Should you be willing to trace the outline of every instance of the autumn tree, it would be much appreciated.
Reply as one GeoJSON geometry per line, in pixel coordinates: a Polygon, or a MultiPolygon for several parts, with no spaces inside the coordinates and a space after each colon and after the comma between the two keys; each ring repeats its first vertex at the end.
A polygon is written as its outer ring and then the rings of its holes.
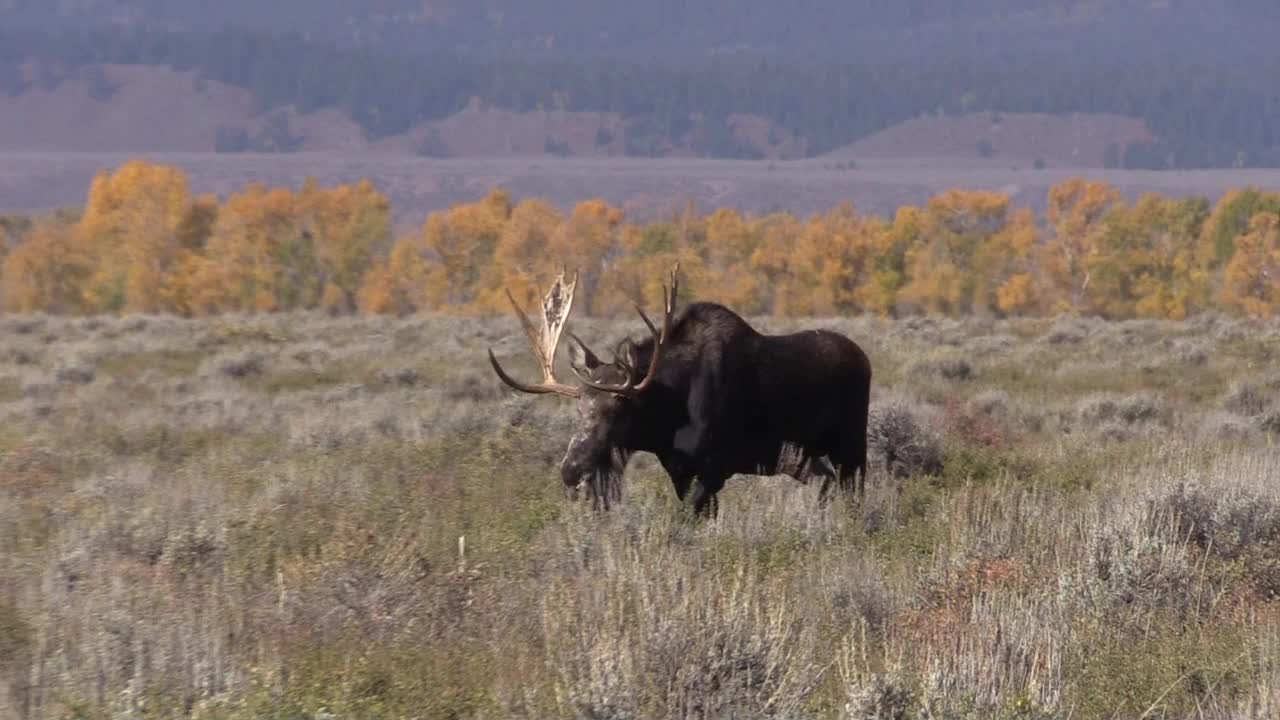
{"type": "Polygon", "coordinates": [[[796,276],[797,267],[793,247],[801,232],[800,222],[795,216],[788,213],[772,213],[753,222],[753,233],[758,234],[759,240],[750,258],[750,270],[757,275],[761,284],[764,310],[778,316],[789,316],[807,304],[796,276]]]}
{"type": "Polygon", "coordinates": [[[707,280],[703,287],[703,296],[708,300],[722,303],[741,310],[745,315],[757,314],[764,311],[766,284],[758,273],[751,268],[750,260],[756,248],[757,235],[738,211],[731,208],[719,208],[705,222],[705,261],[707,280]]]}
{"type": "Polygon", "coordinates": [[[843,203],[825,214],[812,216],[805,225],[795,244],[793,267],[799,290],[807,296],[807,301],[800,303],[792,301],[791,311],[826,316],[857,313],[863,310],[862,297],[859,290],[870,279],[873,269],[873,253],[885,228],[883,222],[859,216],[851,203],[843,203]]]}
{"type": "Polygon", "coordinates": [[[204,256],[192,273],[192,290],[189,297],[192,312],[199,314],[223,312],[266,312],[317,307],[322,291],[313,235],[302,221],[302,206],[299,196],[285,188],[269,189],[259,183],[253,183],[243,192],[230,197],[218,214],[204,256]]]}
{"type": "Polygon", "coordinates": [[[4,300],[5,295],[4,286],[4,275],[3,270],[6,258],[9,252],[10,240],[8,231],[4,225],[0,223],[0,313],[5,309],[4,300]]]}
{"type": "Polygon", "coordinates": [[[1236,238],[1234,251],[1226,265],[1223,284],[1219,296],[1223,307],[1251,318],[1271,318],[1280,314],[1280,212],[1259,212],[1250,222],[1248,232],[1236,238]]]}
{"type": "Polygon", "coordinates": [[[900,292],[900,299],[928,312],[957,315],[986,309],[991,290],[978,280],[979,270],[975,262],[980,250],[1004,227],[1009,209],[1009,197],[1003,194],[979,191],[951,190],[930,200],[925,208],[919,233],[919,241],[908,250],[906,257],[908,281],[900,292]]]}
{"type": "Polygon", "coordinates": [[[577,204],[565,222],[561,224],[551,238],[551,253],[555,260],[579,271],[579,285],[575,301],[575,311],[587,316],[598,314],[597,296],[607,275],[617,270],[613,267],[619,256],[618,236],[624,217],[623,211],[600,199],[593,199],[577,204]]]}
{"type": "Polygon", "coordinates": [[[428,283],[430,268],[429,262],[423,254],[420,237],[406,237],[396,242],[387,258],[376,260],[365,277],[360,293],[360,307],[366,313],[403,316],[428,307],[439,307],[439,297],[429,295],[431,289],[428,283]]]}
{"type": "Polygon", "coordinates": [[[1236,239],[1250,231],[1252,219],[1262,212],[1280,212],[1280,193],[1264,191],[1254,186],[1238,189],[1231,189],[1221,196],[1204,222],[1200,239],[1199,261],[1211,271],[1223,267],[1233,254],[1236,246],[1236,239]]]}
{"type": "Polygon", "coordinates": [[[185,174],[180,169],[131,160],[113,174],[101,173],[92,182],[86,207],[76,236],[92,269],[82,289],[89,309],[105,312],[155,312],[167,309],[163,292],[180,258],[178,230],[189,210],[190,201],[185,174]]]}
{"type": "Polygon", "coordinates": [[[303,225],[313,239],[317,265],[321,275],[321,305],[329,310],[348,314],[356,309],[359,291],[376,256],[387,251],[391,234],[390,203],[368,180],[352,185],[344,185],[328,190],[319,189],[312,181],[306,184],[299,199],[303,225]]]}
{"type": "Polygon", "coordinates": [[[1075,178],[1055,186],[1049,190],[1047,218],[1051,233],[1042,248],[1040,263],[1047,282],[1046,292],[1051,293],[1054,311],[1087,311],[1086,296],[1090,282],[1089,266],[1091,256],[1096,253],[1105,215],[1122,202],[1122,195],[1112,185],[1075,178]]]}
{"type": "Polygon", "coordinates": [[[195,199],[188,208],[176,231],[177,256],[172,269],[161,291],[161,302],[169,311],[186,316],[191,316],[193,299],[199,289],[196,284],[201,281],[201,273],[204,266],[204,254],[215,224],[220,207],[216,195],[206,194],[195,199]]]}
{"type": "Polygon", "coordinates": [[[974,300],[976,307],[986,310],[992,310],[1001,315],[1030,315],[1037,311],[1042,300],[1035,264],[1035,253],[1039,245],[1040,233],[1033,210],[1022,208],[1011,213],[1001,229],[983,240],[973,256],[974,275],[976,282],[974,300]]]}
{"type": "Polygon", "coordinates": [[[37,223],[24,241],[11,250],[4,259],[2,276],[0,280],[3,296],[0,302],[7,311],[23,313],[40,312],[56,314],[70,314],[82,312],[86,307],[82,290],[91,268],[90,263],[81,253],[81,244],[75,239],[76,227],[45,220],[37,223]]]}
{"type": "Polygon", "coordinates": [[[471,306],[483,293],[484,288],[496,285],[493,275],[497,272],[493,264],[494,252],[512,210],[511,196],[504,190],[495,189],[479,201],[455,206],[446,211],[429,215],[419,240],[422,259],[431,261],[426,265],[427,304],[430,308],[471,306]]]}
{"type": "Polygon", "coordinates": [[[1125,318],[1137,316],[1178,319],[1185,318],[1206,294],[1205,274],[1197,259],[1197,241],[1208,206],[1202,200],[1190,199],[1176,201],[1148,193],[1132,206],[1117,205],[1103,221],[1095,249],[1086,262],[1090,285],[1087,290],[1090,308],[1098,314],[1112,318],[1125,318]]]}
{"type": "Polygon", "coordinates": [[[698,290],[706,284],[706,268],[701,249],[702,242],[679,217],[671,221],[655,222],[641,226],[623,225],[618,233],[616,261],[610,263],[603,287],[597,295],[596,308],[600,314],[630,313],[634,304],[659,309],[664,301],[663,288],[669,281],[670,270],[678,262],[680,266],[681,295],[685,297],[703,297],[698,290]]]}
{"type": "Polygon", "coordinates": [[[559,210],[547,201],[538,199],[526,199],[516,205],[501,230],[493,256],[495,269],[493,285],[482,289],[480,301],[484,309],[495,312],[507,312],[509,305],[506,294],[508,290],[522,307],[531,307],[541,301],[541,295],[556,273],[563,268],[562,261],[552,256],[551,249],[552,239],[564,220],[559,210]]]}
{"type": "Polygon", "coordinates": [[[920,243],[924,229],[924,217],[920,208],[909,206],[899,207],[893,222],[872,238],[870,275],[857,291],[859,301],[863,307],[883,317],[896,313],[900,290],[908,283],[908,258],[910,251],[920,243]]]}

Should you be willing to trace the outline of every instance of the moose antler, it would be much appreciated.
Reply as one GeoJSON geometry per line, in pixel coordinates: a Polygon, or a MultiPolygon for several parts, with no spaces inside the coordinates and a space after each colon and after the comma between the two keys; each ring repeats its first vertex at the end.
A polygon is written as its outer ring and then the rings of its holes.
{"type": "Polygon", "coordinates": [[[542,303],[542,331],[536,329],[507,288],[506,293],[529,341],[532,352],[542,368],[544,379],[540,384],[526,384],[512,378],[502,369],[490,347],[489,359],[496,373],[503,382],[520,391],[533,394],[556,394],[572,398],[580,396],[580,388],[561,383],[555,379],[553,369],[556,349],[563,329],[571,310],[578,277],[575,271],[572,280],[565,282],[563,271],[558,276],[547,292],[542,303]]]}
{"type": "Polygon", "coordinates": [[[654,345],[647,373],[639,383],[632,386],[630,377],[621,385],[598,383],[586,377],[578,375],[584,384],[595,389],[627,397],[636,397],[651,385],[655,377],[670,334],[678,289],[678,278],[679,264],[677,261],[670,272],[671,284],[669,289],[665,284],[663,288],[664,300],[664,315],[660,332],[637,304],[636,309],[654,337],[654,345]]]}

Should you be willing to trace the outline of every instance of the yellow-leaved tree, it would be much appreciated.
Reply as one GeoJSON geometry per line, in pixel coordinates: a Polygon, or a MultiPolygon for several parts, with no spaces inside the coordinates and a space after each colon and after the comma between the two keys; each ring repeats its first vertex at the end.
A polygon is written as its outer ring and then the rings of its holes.
{"type": "Polygon", "coordinates": [[[38,221],[24,241],[12,249],[4,259],[2,284],[3,290],[3,306],[6,311],[22,313],[42,312],[54,314],[75,314],[86,310],[82,288],[90,270],[89,262],[81,253],[81,246],[75,239],[76,227],[47,220],[38,221]]]}
{"type": "Polygon", "coordinates": [[[1250,222],[1248,232],[1236,238],[1233,252],[1225,268],[1223,283],[1219,296],[1223,307],[1251,318],[1271,318],[1280,315],[1280,213],[1263,211],[1254,216],[1250,222]]]}
{"type": "Polygon", "coordinates": [[[623,211],[600,199],[593,199],[577,204],[567,219],[558,227],[551,240],[551,253],[555,260],[579,271],[579,285],[575,300],[575,312],[587,316],[599,314],[600,309],[597,305],[597,298],[607,276],[616,271],[614,265],[618,259],[618,239],[624,217],[623,211]]]}
{"type": "Polygon", "coordinates": [[[631,314],[634,303],[658,313],[664,304],[663,287],[670,284],[670,271],[677,262],[680,267],[680,302],[687,302],[694,297],[705,299],[698,290],[704,286],[707,270],[702,252],[703,246],[699,232],[693,224],[686,224],[687,217],[668,222],[657,222],[642,226],[623,225],[618,234],[617,260],[610,264],[603,288],[596,295],[596,311],[603,315],[631,314]]]}
{"type": "Polygon", "coordinates": [[[759,314],[764,311],[767,285],[749,264],[756,247],[757,235],[738,211],[730,208],[716,209],[706,221],[705,238],[705,257],[706,281],[702,287],[702,297],[709,301],[722,303],[747,315],[759,314]]]}
{"type": "Polygon", "coordinates": [[[8,231],[4,225],[0,224],[0,312],[3,312],[5,308],[4,299],[5,295],[4,284],[4,275],[3,270],[6,259],[10,249],[11,242],[8,231]]]}
{"type": "Polygon", "coordinates": [[[89,310],[100,312],[156,312],[168,309],[164,292],[180,259],[178,229],[189,210],[190,200],[185,173],[178,168],[131,160],[112,174],[101,173],[92,181],[87,204],[75,236],[81,245],[80,252],[89,262],[92,270],[81,288],[89,310]]]}
{"type": "Polygon", "coordinates": [[[369,181],[364,180],[354,185],[344,185],[328,190],[319,189],[313,182],[308,182],[299,199],[306,229],[313,239],[316,259],[322,278],[321,305],[332,312],[350,313],[357,309],[358,295],[375,257],[387,251],[391,233],[390,202],[369,181]]]}
{"type": "Polygon", "coordinates": [[[806,302],[792,306],[792,312],[826,316],[858,313],[864,309],[860,290],[872,277],[874,266],[874,253],[882,235],[887,231],[882,220],[861,217],[851,203],[843,203],[825,214],[812,217],[805,225],[795,243],[793,264],[798,285],[808,297],[806,302]]]}
{"type": "Polygon", "coordinates": [[[396,242],[387,258],[375,260],[364,280],[360,293],[360,306],[365,313],[403,316],[433,305],[428,299],[428,261],[423,257],[420,236],[403,238],[396,242]]]}
{"type": "Polygon", "coordinates": [[[1001,229],[984,240],[977,249],[972,259],[977,285],[975,289],[975,306],[1005,316],[1033,314],[1039,307],[1042,299],[1036,279],[1037,274],[1034,259],[1040,235],[1033,210],[1022,208],[1011,213],[1001,229]]]}
{"type": "Polygon", "coordinates": [[[1091,280],[1089,270],[1091,257],[1096,253],[1106,214],[1123,201],[1120,192],[1109,184],[1074,178],[1051,188],[1048,195],[1048,222],[1051,232],[1040,253],[1040,263],[1046,282],[1045,292],[1049,294],[1053,310],[1058,312],[1071,311],[1087,311],[1087,294],[1091,280]]]}
{"type": "Polygon", "coordinates": [[[987,309],[990,294],[989,283],[981,283],[975,261],[980,249],[1005,228],[1010,199],[1004,194],[981,191],[950,190],[929,200],[924,212],[918,240],[906,253],[908,281],[899,294],[900,300],[926,312],[959,315],[987,309]]]}
{"type": "Polygon", "coordinates": [[[542,296],[555,274],[565,268],[551,253],[552,238],[564,221],[561,212],[548,201],[537,199],[525,199],[515,206],[502,229],[494,252],[493,261],[496,266],[493,285],[482,289],[480,301],[483,310],[502,313],[509,311],[508,290],[522,308],[532,307],[541,302],[542,296]]]}
{"type": "Polygon", "coordinates": [[[1254,186],[1228,190],[1220,197],[1203,223],[1199,241],[1198,261],[1212,273],[1224,267],[1234,252],[1236,239],[1249,231],[1252,219],[1260,212],[1280,212],[1280,192],[1264,191],[1254,186]]]}
{"type": "Polygon", "coordinates": [[[218,213],[202,260],[191,277],[190,310],[197,315],[223,312],[269,312],[317,307],[321,290],[313,238],[304,226],[299,196],[285,188],[270,189],[254,182],[244,192],[231,196],[218,213]]]}
{"type": "Polygon", "coordinates": [[[890,316],[897,312],[900,291],[908,282],[907,268],[909,252],[921,242],[925,225],[924,214],[918,207],[904,206],[898,209],[892,223],[881,232],[873,237],[871,276],[856,290],[862,307],[883,317],[890,316]]]}
{"type": "Polygon", "coordinates": [[[808,304],[801,281],[797,276],[796,258],[793,251],[795,242],[801,233],[801,224],[793,214],[777,212],[757,219],[753,224],[753,233],[758,235],[759,240],[751,256],[750,269],[759,278],[764,304],[763,310],[777,316],[792,316],[808,304]]]}
{"type": "Polygon", "coordinates": [[[445,307],[474,310],[485,288],[497,285],[493,278],[497,271],[493,264],[494,253],[512,210],[511,198],[505,190],[495,189],[479,201],[455,206],[442,213],[434,213],[429,216],[422,232],[420,257],[426,262],[427,307],[432,309],[445,307]]]}
{"type": "Polygon", "coordinates": [[[1088,290],[1089,304],[1093,311],[1110,318],[1146,317],[1183,319],[1205,298],[1207,274],[1197,258],[1197,244],[1208,203],[1200,199],[1175,200],[1148,193],[1132,206],[1117,205],[1105,219],[1096,250],[1087,264],[1091,284],[1088,290]]]}

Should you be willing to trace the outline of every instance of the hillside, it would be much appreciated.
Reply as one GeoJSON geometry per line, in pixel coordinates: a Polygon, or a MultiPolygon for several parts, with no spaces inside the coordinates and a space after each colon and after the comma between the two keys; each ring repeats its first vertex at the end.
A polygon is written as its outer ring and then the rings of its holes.
{"type": "MultiPolygon", "coordinates": [[[[1228,58],[1215,50],[1187,52],[1117,60],[1087,44],[1069,56],[1002,45],[1002,34],[988,37],[1002,52],[967,53],[963,48],[905,56],[871,51],[860,57],[825,59],[781,52],[769,56],[717,52],[700,58],[647,61],[608,56],[487,57],[434,42],[414,53],[396,52],[381,44],[349,46],[304,35],[222,27],[187,31],[138,27],[45,31],[0,25],[0,92],[19,99],[33,92],[55,94],[65,83],[102,101],[118,90],[108,68],[157,68],[189,74],[184,82],[218,83],[247,92],[247,97],[213,86],[242,109],[247,102],[254,116],[218,108],[187,119],[198,127],[227,125],[216,145],[226,151],[290,151],[316,147],[317,128],[294,127],[319,111],[336,111],[356,124],[367,141],[433,155],[535,153],[661,157],[775,158],[815,157],[925,115],[959,116],[985,111],[1014,115],[1105,115],[1140,119],[1149,139],[1116,147],[1120,166],[1162,169],[1280,165],[1280,89],[1267,79],[1280,72],[1280,59],[1273,52],[1254,58],[1228,58]],[[492,115],[458,115],[478,110],[492,115]]],[[[1127,44],[1113,34],[1126,25],[1087,26],[1089,42],[1113,48],[1127,44]]],[[[351,148],[353,133],[341,132],[324,143],[351,148]]],[[[921,47],[919,30],[903,30],[905,47],[921,47]]],[[[164,92],[182,105],[184,88],[164,92]]],[[[121,147],[98,143],[93,149],[116,152],[121,147]]],[[[1209,23],[1201,40],[1208,41],[1215,25],[1209,23]]],[[[165,118],[148,110],[137,117],[165,118]]]]}
{"type": "Polygon", "coordinates": [[[1074,114],[1058,116],[1040,113],[995,113],[983,112],[958,116],[930,115],[914,118],[824,155],[824,159],[839,160],[866,158],[991,158],[1012,164],[1083,168],[1115,167],[1122,158],[1120,150],[1136,143],[1153,142],[1156,138],[1141,120],[1106,114],[1074,114]]]}
{"type": "Polygon", "coordinates": [[[194,72],[158,67],[109,65],[91,66],[48,89],[33,81],[40,69],[32,62],[22,67],[31,87],[17,95],[0,95],[0,150],[93,152],[108,148],[120,152],[212,152],[238,136],[246,146],[262,149],[354,150],[365,146],[360,126],[331,108],[303,115],[288,107],[265,113],[255,112],[250,91],[197,77],[194,72]]]}
{"type": "MultiPolygon", "coordinates": [[[[81,152],[366,152],[407,156],[462,157],[495,157],[547,155],[610,156],[627,155],[636,131],[632,120],[616,113],[535,110],[522,113],[475,103],[441,120],[422,123],[408,131],[371,140],[357,122],[337,108],[326,108],[304,113],[291,106],[259,110],[249,90],[166,67],[134,65],[90,65],[46,86],[37,80],[45,69],[37,62],[21,65],[23,92],[0,95],[0,151],[81,152]]],[[[803,155],[804,143],[763,117],[736,114],[726,119],[724,130],[740,152],[759,158],[789,158],[803,155]]],[[[687,132],[664,143],[661,152],[669,157],[696,157],[704,127],[695,121],[687,132]]]]}

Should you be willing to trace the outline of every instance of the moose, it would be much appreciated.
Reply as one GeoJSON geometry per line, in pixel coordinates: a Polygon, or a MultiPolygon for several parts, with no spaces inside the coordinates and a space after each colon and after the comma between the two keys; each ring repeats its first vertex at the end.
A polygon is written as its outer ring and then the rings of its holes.
{"type": "Polygon", "coordinates": [[[577,400],[579,421],[559,468],[567,495],[574,499],[584,484],[598,508],[606,509],[621,498],[620,479],[630,457],[637,452],[654,453],[671,479],[677,496],[701,518],[718,514],[717,494],[731,475],[788,475],[803,483],[822,478],[819,501],[826,504],[833,484],[862,498],[867,473],[867,438],[871,369],[867,355],[854,341],[838,333],[820,328],[782,335],[762,334],[729,308],[713,302],[691,302],[676,316],[679,267],[676,263],[663,290],[665,308],[660,328],[635,304],[652,337],[619,342],[611,362],[603,362],[581,339],[569,331],[570,367],[580,382],[568,385],[556,379],[553,368],[557,347],[572,308],[578,273],[567,280],[561,271],[542,301],[542,328],[536,328],[508,290],[507,294],[544,376],[540,383],[524,383],[509,376],[489,348],[490,364],[503,383],[523,393],[560,396],[577,400]]]}

